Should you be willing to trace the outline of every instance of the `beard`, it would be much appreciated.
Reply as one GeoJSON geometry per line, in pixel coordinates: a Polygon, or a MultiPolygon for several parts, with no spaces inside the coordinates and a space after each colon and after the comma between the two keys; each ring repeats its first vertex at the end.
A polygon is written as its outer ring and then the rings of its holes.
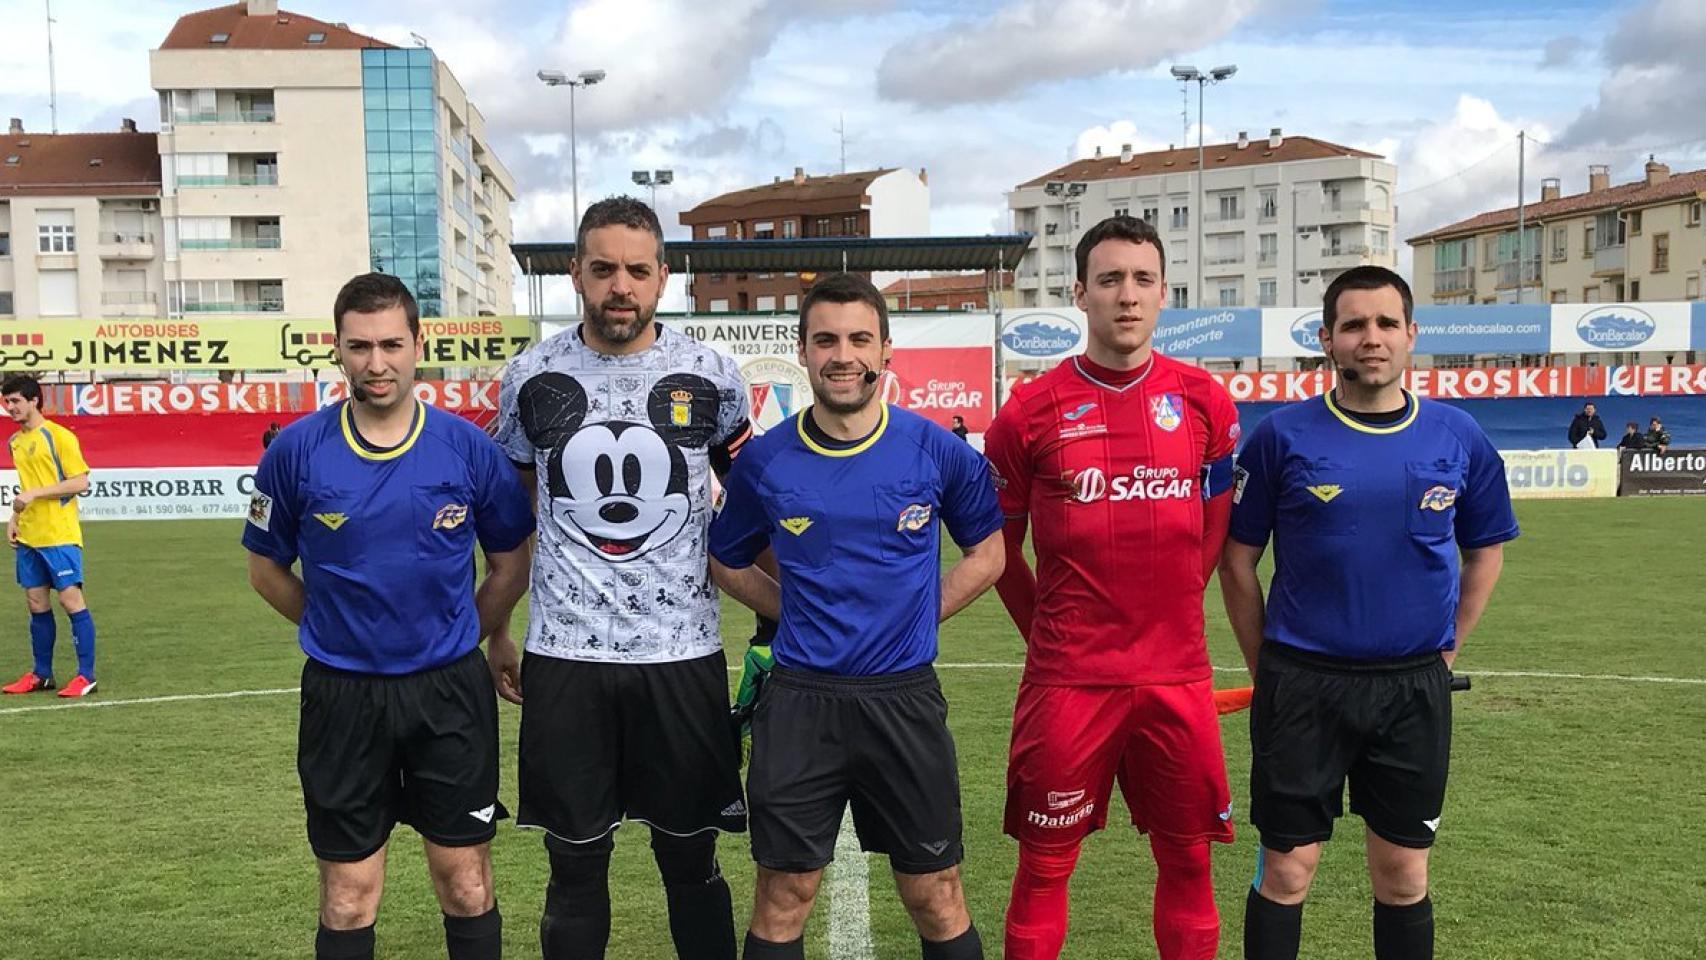
{"type": "MultiPolygon", "coordinates": [[[[849,415],[863,410],[872,402],[881,386],[881,380],[871,383],[866,383],[862,380],[858,381],[859,388],[853,399],[837,399],[828,395],[828,374],[845,372],[845,368],[825,369],[819,372],[817,382],[813,384],[814,401],[830,412],[839,415],[849,415]]],[[[858,370],[862,375],[865,370],[858,370]]]]}
{"type": "Polygon", "coordinates": [[[656,309],[655,303],[650,309],[638,304],[611,300],[596,306],[587,304],[585,319],[601,339],[611,344],[625,344],[637,339],[653,321],[656,309]],[[634,313],[631,318],[617,318],[605,313],[609,308],[633,307],[634,313]]]}

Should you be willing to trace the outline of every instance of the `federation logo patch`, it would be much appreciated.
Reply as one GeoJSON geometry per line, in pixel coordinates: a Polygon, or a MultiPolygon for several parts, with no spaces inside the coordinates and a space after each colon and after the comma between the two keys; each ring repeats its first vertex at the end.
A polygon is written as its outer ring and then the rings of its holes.
{"type": "Polygon", "coordinates": [[[1342,493],[1342,486],[1335,484],[1323,484],[1305,487],[1309,492],[1324,503],[1330,502],[1342,493]]]}
{"type": "Polygon", "coordinates": [[[1082,404],[1075,409],[1063,414],[1064,418],[1069,421],[1077,421],[1097,406],[1095,402],[1087,402],[1082,404]]]}
{"type": "Polygon", "coordinates": [[[252,494],[247,517],[249,523],[263,530],[268,530],[270,526],[270,518],[274,500],[266,494],[257,491],[252,494]]]}
{"type": "Polygon", "coordinates": [[[896,530],[908,532],[917,531],[924,528],[930,523],[932,515],[931,504],[910,504],[899,515],[896,530]]]}
{"type": "Polygon", "coordinates": [[[1419,509],[1443,512],[1452,507],[1458,495],[1458,491],[1443,485],[1435,485],[1424,493],[1419,504],[1419,509]]]}
{"type": "Polygon", "coordinates": [[[1156,425],[1167,432],[1174,432],[1181,425],[1183,404],[1181,395],[1174,393],[1164,393],[1150,399],[1150,406],[1153,419],[1156,425]]]}
{"type": "Polygon", "coordinates": [[[347,522],[347,517],[344,513],[331,512],[326,513],[317,513],[312,516],[334,532],[347,522]]]}
{"type": "Polygon", "coordinates": [[[1233,486],[1232,501],[1234,505],[1240,504],[1250,473],[1242,467],[1235,467],[1233,471],[1233,486]]]}
{"type": "Polygon", "coordinates": [[[1081,789],[1072,791],[1049,791],[1046,796],[1047,807],[1051,810],[1062,810],[1079,804],[1084,798],[1086,794],[1086,790],[1081,789]]]}
{"type": "Polygon", "coordinates": [[[813,520],[808,517],[793,517],[781,519],[780,524],[787,531],[796,536],[803,534],[812,524],[813,520]]]}
{"type": "Polygon", "coordinates": [[[433,530],[452,530],[464,523],[467,517],[468,506],[463,504],[446,504],[437,511],[432,524],[433,530]]]}

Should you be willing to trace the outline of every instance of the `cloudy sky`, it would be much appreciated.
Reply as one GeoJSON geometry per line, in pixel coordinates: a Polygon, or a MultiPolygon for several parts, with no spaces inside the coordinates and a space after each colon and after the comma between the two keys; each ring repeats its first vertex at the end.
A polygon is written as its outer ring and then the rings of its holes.
{"type": "MultiPolygon", "coordinates": [[[[1585,189],[1588,163],[1608,163],[1619,181],[1635,176],[1649,152],[1680,170],[1706,166],[1706,131],[1697,124],[1706,83],[1706,4],[1696,0],[1031,0],[513,0],[459,6],[425,0],[287,0],[284,7],[407,45],[414,31],[447,60],[486,116],[499,153],[519,179],[518,240],[570,238],[567,95],[534,80],[538,68],[606,69],[608,81],[577,96],[582,201],[629,189],[632,169],[672,167],[677,181],[657,196],[667,232],[684,236],[677,212],[723,191],[790,174],[796,165],[818,174],[840,169],[843,126],[847,169],[900,165],[930,170],[933,233],[983,233],[1007,229],[1004,191],[1071,158],[1132,141],[1142,148],[1194,140],[1195,96],[1187,119],[1169,64],[1238,65],[1236,78],[1209,91],[1205,129],[1210,139],[1281,128],[1379,152],[1398,162],[1400,234],[1409,236],[1484,209],[1515,203],[1518,130],[1534,138],[1527,162],[1531,197],[1541,176],[1562,176],[1566,193],[1585,189]]],[[[195,6],[150,0],[53,0],[61,130],[115,129],[123,115],[157,126],[146,60],[178,15],[195,6]]],[[[42,0],[0,0],[0,117],[21,116],[31,130],[47,128],[48,77],[42,0]]]]}

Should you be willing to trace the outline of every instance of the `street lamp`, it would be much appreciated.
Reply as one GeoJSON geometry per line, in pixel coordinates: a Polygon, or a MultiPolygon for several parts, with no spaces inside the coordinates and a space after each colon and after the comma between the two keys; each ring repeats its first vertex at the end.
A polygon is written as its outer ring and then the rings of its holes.
{"type": "Polygon", "coordinates": [[[573,226],[578,238],[579,218],[580,214],[578,200],[578,152],[576,138],[575,107],[575,89],[582,87],[589,87],[606,79],[605,70],[584,70],[572,79],[559,70],[539,70],[536,77],[548,86],[567,86],[570,90],[571,186],[573,211],[573,226]]]}
{"type": "Polygon", "coordinates": [[[1073,227],[1071,219],[1071,208],[1075,200],[1087,192],[1087,183],[1079,181],[1070,182],[1055,180],[1045,182],[1044,189],[1045,195],[1060,198],[1067,236],[1066,248],[1063,252],[1063,259],[1071,264],[1070,268],[1063,265],[1063,275],[1067,278],[1063,286],[1062,300],[1067,300],[1066,291],[1070,291],[1075,277],[1075,258],[1071,240],[1073,227]]]}
{"type": "Polygon", "coordinates": [[[1207,85],[1222,82],[1231,78],[1237,71],[1236,65],[1226,65],[1214,68],[1206,74],[1189,65],[1174,65],[1170,71],[1172,77],[1183,82],[1196,82],[1199,87],[1196,241],[1196,285],[1197,305],[1200,309],[1204,304],[1203,277],[1203,250],[1204,194],[1203,179],[1206,171],[1205,166],[1203,139],[1203,110],[1204,90],[1207,85]]]}
{"type": "Polygon", "coordinates": [[[654,171],[638,170],[632,171],[631,178],[634,184],[650,188],[650,195],[651,205],[655,212],[656,206],[656,187],[670,185],[673,181],[673,171],[669,169],[660,169],[654,171]]]}

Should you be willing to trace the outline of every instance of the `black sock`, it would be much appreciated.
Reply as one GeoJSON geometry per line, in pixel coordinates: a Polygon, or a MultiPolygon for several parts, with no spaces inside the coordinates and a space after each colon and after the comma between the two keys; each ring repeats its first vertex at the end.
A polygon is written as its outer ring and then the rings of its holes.
{"type": "Polygon", "coordinates": [[[946,941],[932,941],[921,939],[922,953],[923,960],[983,960],[983,945],[974,923],[963,934],[946,941]]]}
{"type": "Polygon", "coordinates": [[[803,936],[787,942],[781,943],[763,940],[749,930],[746,934],[741,960],[804,960],[805,956],[803,936]]]}
{"type": "Polygon", "coordinates": [[[502,917],[495,902],[493,908],[482,915],[471,917],[444,916],[444,923],[448,960],[501,960],[502,950],[502,917]]]}
{"type": "Polygon", "coordinates": [[[1244,960],[1298,960],[1301,934],[1302,903],[1291,905],[1281,904],[1263,897],[1253,885],[1247,897],[1244,919],[1244,960]]]}
{"type": "Polygon", "coordinates": [[[349,930],[332,930],[322,923],[317,930],[315,945],[315,960],[373,960],[375,944],[375,925],[349,930]]]}
{"type": "Polygon", "coordinates": [[[608,882],[609,865],[613,843],[609,835],[592,843],[572,844],[547,837],[546,844],[550,859],[551,873],[540,923],[540,941],[543,960],[603,960],[609,939],[611,913],[608,882]]]}
{"type": "Polygon", "coordinates": [[[665,888],[671,934],[679,960],[735,960],[736,953],[730,888],[720,872],[715,853],[716,833],[707,832],[687,837],[676,837],[654,829],[652,833],[652,847],[665,888]]]}
{"type": "Polygon", "coordinates": [[[1406,906],[1391,906],[1375,900],[1373,912],[1374,951],[1376,960],[1432,960],[1434,953],[1434,925],[1431,899],[1425,895],[1419,902],[1406,906]]]}

